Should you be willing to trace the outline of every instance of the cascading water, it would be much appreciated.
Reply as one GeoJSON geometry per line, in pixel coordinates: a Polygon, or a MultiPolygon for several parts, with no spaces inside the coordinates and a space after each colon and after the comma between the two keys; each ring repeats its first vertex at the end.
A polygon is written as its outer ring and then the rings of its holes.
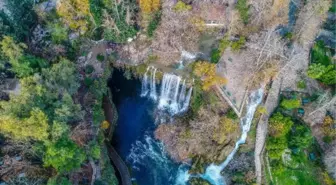
{"type": "Polygon", "coordinates": [[[178,76],[173,74],[167,73],[164,74],[162,79],[160,93],[159,97],[157,96],[156,83],[155,77],[157,68],[152,67],[148,67],[146,72],[144,75],[142,83],[142,89],[141,96],[145,96],[150,92],[149,97],[155,101],[158,100],[158,110],[167,110],[172,115],[183,112],[185,112],[188,108],[192,92],[192,86],[189,89],[187,93],[187,85],[185,79],[181,85],[182,78],[178,76]],[[151,74],[150,81],[148,79],[148,70],[151,74]]]}
{"type": "Polygon", "coordinates": [[[204,174],[192,175],[189,174],[184,171],[180,171],[177,178],[176,185],[186,185],[187,181],[192,177],[198,177],[208,181],[209,182],[213,185],[225,185],[225,181],[221,174],[221,173],[228,164],[232,159],[235,154],[238,150],[240,145],[246,142],[247,134],[249,132],[255,111],[256,111],[257,107],[261,102],[263,93],[263,89],[258,89],[260,90],[255,91],[250,95],[249,99],[249,103],[247,107],[247,112],[246,114],[240,121],[242,132],[240,139],[236,142],[234,150],[230,153],[224,162],[218,165],[214,164],[209,165],[206,169],[204,174]]]}
{"type": "Polygon", "coordinates": [[[148,84],[147,86],[148,82],[148,72],[150,68],[149,66],[148,66],[145,73],[143,77],[141,91],[141,95],[139,96],[143,97],[147,95],[148,91],[148,84]]]}

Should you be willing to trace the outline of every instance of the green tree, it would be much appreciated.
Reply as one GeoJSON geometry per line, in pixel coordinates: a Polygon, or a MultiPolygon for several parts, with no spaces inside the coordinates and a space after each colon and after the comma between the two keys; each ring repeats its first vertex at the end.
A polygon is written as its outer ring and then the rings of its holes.
{"type": "Polygon", "coordinates": [[[321,77],[327,70],[327,67],[326,66],[319,63],[314,63],[310,65],[308,71],[308,75],[310,78],[317,79],[321,77]]]}
{"type": "Polygon", "coordinates": [[[72,97],[66,92],[61,96],[63,96],[61,100],[62,101],[57,101],[55,104],[55,115],[54,120],[61,122],[69,123],[70,122],[74,122],[82,119],[84,115],[83,111],[81,109],[81,105],[79,104],[75,104],[73,101],[72,97]]]}
{"type": "Polygon", "coordinates": [[[322,64],[318,63],[314,63],[310,65],[307,73],[310,78],[316,79],[327,85],[331,85],[336,83],[336,77],[335,79],[336,73],[335,67],[334,65],[330,65],[326,66],[322,64]]]}
{"type": "Polygon", "coordinates": [[[47,185],[72,185],[71,183],[67,178],[63,177],[59,177],[55,176],[57,177],[50,178],[47,183],[47,185]]]}
{"type": "Polygon", "coordinates": [[[286,109],[290,109],[288,110],[298,108],[301,106],[301,102],[300,99],[283,99],[281,102],[281,106],[286,109]]]}
{"type": "Polygon", "coordinates": [[[66,40],[67,40],[68,36],[68,32],[67,28],[63,25],[59,23],[49,23],[47,26],[48,28],[51,32],[51,38],[54,43],[59,44],[66,40]]]}
{"type": "Polygon", "coordinates": [[[313,140],[313,137],[309,129],[302,125],[298,125],[294,127],[294,131],[293,131],[289,140],[289,144],[292,146],[300,148],[306,148],[310,146],[313,140]]]}
{"type": "Polygon", "coordinates": [[[51,135],[53,140],[55,141],[63,137],[67,137],[68,133],[69,135],[70,129],[69,127],[66,123],[62,122],[54,121],[51,129],[51,135]]]}
{"type": "Polygon", "coordinates": [[[266,148],[267,149],[270,159],[274,160],[278,160],[281,159],[282,153],[283,155],[284,150],[288,148],[288,141],[286,137],[280,137],[276,138],[274,137],[270,137],[267,139],[266,148]]]}
{"type": "Polygon", "coordinates": [[[271,118],[269,120],[269,132],[272,137],[276,137],[278,138],[282,137],[285,137],[290,130],[293,124],[294,124],[290,117],[285,116],[279,112],[273,114],[271,118]]]}
{"type": "Polygon", "coordinates": [[[245,37],[241,36],[238,41],[236,41],[232,42],[231,47],[233,51],[238,51],[240,50],[242,46],[244,46],[246,41],[245,37]]]}
{"type": "Polygon", "coordinates": [[[48,142],[46,145],[46,150],[45,154],[43,158],[44,164],[46,166],[50,166],[54,167],[57,171],[61,173],[65,172],[69,172],[74,169],[79,168],[82,163],[83,163],[85,159],[85,155],[82,149],[77,146],[74,142],[67,137],[63,137],[55,142],[48,142]]]}
{"type": "Polygon", "coordinates": [[[9,60],[17,60],[23,55],[24,51],[27,47],[25,44],[21,43],[16,43],[13,38],[8,36],[4,36],[1,42],[0,43],[1,47],[1,51],[3,55],[9,58],[9,60]]]}
{"type": "Polygon", "coordinates": [[[3,33],[7,35],[13,36],[16,40],[21,41],[22,41],[29,36],[29,33],[32,28],[36,25],[38,19],[36,14],[33,8],[35,1],[31,0],[4,0],[4,5],[7,11],[6,12],[2,9],[0,12],[0,21],[3,26],[0,27],[0,33],[3,33]]]}
{"type": "Polygon", "coordinates": [[[49,90],[57,92],[61,94],[62,94],[66,91],[71,95],[75,93],[79,87],[80,86],[79,81],[77,74],[76,67],[75,69],[75,64],[66,59],[61,59],[59,63],[54,64],[50,69],[44,69],[43,68],[42,73],[45,79],[45,84],[48,88],[49,90]]]}
{"type": "Polygon", "coordinates": [[[238,0],[236,5],[236,9],[237,9],[244,24],[247,24],[249,20],[249,8],[247,2],[247,0],[238,0]]]}

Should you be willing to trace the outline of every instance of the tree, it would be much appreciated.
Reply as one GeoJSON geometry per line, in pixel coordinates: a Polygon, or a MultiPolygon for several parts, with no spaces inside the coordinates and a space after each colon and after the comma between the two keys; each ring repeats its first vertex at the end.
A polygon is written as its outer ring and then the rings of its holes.
{"type": "Polygon", "coordinates": [[[0,131],[4,134],[8,136],[10,136],[16,140],[27,140],[31,139],[35,140],[44,141],[48,139],[48,132],[47,132],[49,127],[48,123],[48,119],[46,115],[40,110],[36,108],[34,108],[30,113],[30,117],[23,119],[19,119],[16,117],[8,115],[1,115],[0,118],[0,131]]]}
{"type": "Polygon", "coordinates": [[[140,0],[139,5],[140,3],[140,8],[143,14],[149,14],[158,10],[159,10],[160,6],[160,0],[140,0]]]}
{"type": "Polygon", "coordinates": [[[239,124],[235,121],[233,119],[229,118],[226,116],[225,116],[220,119],[220,126],[218,130],[214,133],[214,137],[218,144],[223,144],[226,140],[228,135],[232,133],[233,133],[239,129],[239,124]]]}
{"type": "Polygon", "coordinates": [[[290,117],[285,116],[279,112],[276,112],[269,120],[269,132],[272,137],[281,138],[279,137],[284,137],[290,130],[293,124],[294,124],[290,117]]]}
{"type": "Polygon", "coordinates": [[[23,55],[24,51],[27,47],[25,44],[21,43],[16,43],[13,38],[8,36],[4,36],[1,42],[0,43],[1,47],[1,51],[5,56],[9,58],[10,61],[17,60],[23,55]]]}
{"type": "Polygon", "coordinates": [[[67,40],[68,37],[67,28],[62,25],[59,23],[49,23],[47,26],[50,31],[51,31],[50,35],[51,33],[51,38],[54,43],[59,44],[66,40],[67,40]]]}
{"type": "Polygon", "coordinates": [[[326,66],[320,63],[314,63],[310,65],[307,73],[310,78],[316,79],[327,85],[331,85],[336,83],[336,77],[335,79],[336,73],[335,67],[334,65],[330,65],[326,66]]]}
{"type": "Polygon", "coordinates": [[[313,137],[309,129],[302,125],[298,125],[294,127],[294,131],[293,131],[289,140],[289,144],[292,146],[299,148],[306,148],[310,146],[313,140],[313,137]]]}
{"type": "Polygon", "coordinates": [[[51,128],[51,135],[53,140],[55,141],[63,137],[67,137],[68,133],[69,135],[70,130],[69,126],[65,123],[64,122],[54,121],[51,128]]]}
{"type": "Polygon", "coordinates": [[[69,93],[65,92],[63,95],[62,100],[55,103],[55,115],[54,120],[61,122],[69,123],[80,120],[83,118],[83,113],[81,109],[81,105],[80,104],[76,104],[74,103],[72,98],[69,93]]]}
{"type": "Polygon", "coordinates": [[[20,43],[16,43],[13,39],[12,37],[4,36],[3,40],[0,43],[3,55],[7,57],[8,58],[12,68],[11,70],[16,73],[17,77],[26,77],[40,70],[40,69],[48,66],[48,62],[43,59],[36,57],[32,55],[25,55],[23,50],[27,48],[26,44],[20,43]]]}
{"type": "Polygon", "coordinates": [[[76,71],[75,64],[66,59],[61,59],[59,63],[54,64],[51,68],[42,70],[42,73],[45,79],[45,85],[47,86],[49,90],[62,94],[66,91],[71,95],[75,93],[79,87],[80,86],[78,78],[76,71]]]}
{"type": "Polygon", "coordinates": [[[56,177],[51,178],[48,180],[47,185],[72,185],[70,181],[66,178],[64,177],[60,177],[60,178],[56,176],[56,177]]]}
{"type": "Polygon", "coordinates": [[[29,36],[29,33],[31,29],[35,26],[38,19],[36,14],[33,8],[34,6],[34,1],[32,0],[4,0],[2,6],[4,6],[0,12],[0,22],[3,26],[0,27],[0,33],[1,33],[12,36],[13,37],[18,41],[22,41],[29,36]],[[8,11],[4,11],[5,8],[8,11]]]}
{"type": "Polygon", "coordinates": [[[87,0],[59,0],[57,4],[56,9],[58,14],[62,19],[65,24],[69,26],[71,30],[77,31],[81,34],[83,34],[87,31],[88,25],[87,18],[89,15],[89,1],[87,0]]]}
{"type": "Polygon", "coordinates": [[[205,61],[200,61],[195,64],[193,69],[193,73],[202,80],[202,89],[207,91],[208,90],[213,86],[216,85],[222,85],[226,83],[226,79],[216,74],[216,65],[205,61]]]}
{"type": "Polygon", "coordinates": [[[77,146],[74,142],[67,137],[63,137],[55,142],[48,142],[46,145],[46,151],[43,160],[45,166],[50,166],[54,167],[57,171],[61,173],[65,172],[69,172],[74,169],[79,168],[82,163],[84,162],[85,158],[85,154],[82,149],[77,146]]]}

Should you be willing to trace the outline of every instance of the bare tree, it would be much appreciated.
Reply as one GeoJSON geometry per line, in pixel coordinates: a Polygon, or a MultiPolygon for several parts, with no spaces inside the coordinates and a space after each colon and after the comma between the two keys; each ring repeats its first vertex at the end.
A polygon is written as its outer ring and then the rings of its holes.
{"type": "Polygon", "coordinates": [[[336,180],[336,144],[335,144],[327,151],[326,152],[324,158],[324,162],[328,171],[332,177],[336,180]]]}

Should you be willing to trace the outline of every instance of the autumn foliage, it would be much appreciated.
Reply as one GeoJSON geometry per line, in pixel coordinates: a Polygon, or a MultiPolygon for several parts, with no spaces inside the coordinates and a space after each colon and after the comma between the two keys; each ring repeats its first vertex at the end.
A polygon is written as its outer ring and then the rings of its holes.
{"type": "Polygon", "coordinates": [[[147,14],[149,14],[158,10],[159,10],[160,6],[160,0],[140,0],[140,2],[139,2],[142,13],[147,14]]]}
{"type": "Polygon", "coordinates": [[[202,80],[202,89],[206,91],[209,90],[212,86],[217,85],[222,85],[226,84],[227,80],[224,78],[216,74],[216,66],[215,64],[204,61],[199,61],[201,62],[197,62],[194,66],[193,73],[202,80]]]}
{"type": "Polygon", "coordinates": [[[60,0],[57,5],[56,9],[59,16],[62,17],[63,22],[69,26],[71,30],[79,30],[81,34],[83,34],[87,31],[88,23],[86,19],[89,15],[89,1],[87,0],[60,0]]]}

